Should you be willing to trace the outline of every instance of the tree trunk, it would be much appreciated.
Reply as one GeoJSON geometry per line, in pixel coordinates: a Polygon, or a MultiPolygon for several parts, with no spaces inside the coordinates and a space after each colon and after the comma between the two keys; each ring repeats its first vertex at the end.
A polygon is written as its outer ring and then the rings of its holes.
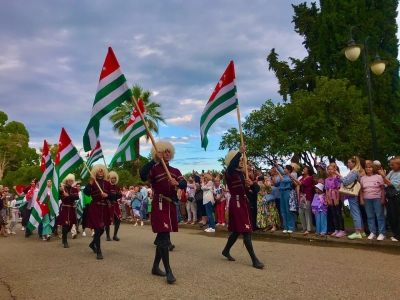
{"type": "Polygon", "coordinates": [[[7,165],[6,160],[6,153],[5,151],[3,158],[3,159],[0,165],[0,182],[3,179],[4,173],[7,165]]]}
{"type": "Polygon", "coordinates": [[[134,142],[134,146],[136,158],[135,158],[133,166],[133,175],[135,176],[139,176],[139,171],[140,161],[139,156],[140,158],[140,139],[138,139],[134,142]]]}
{"type": "Polygon", "coordinates": [[[294,153],[291,159],[291,162],[294,163],[299,164],[300,162],[300,160],[301,154],[294,153]]]}

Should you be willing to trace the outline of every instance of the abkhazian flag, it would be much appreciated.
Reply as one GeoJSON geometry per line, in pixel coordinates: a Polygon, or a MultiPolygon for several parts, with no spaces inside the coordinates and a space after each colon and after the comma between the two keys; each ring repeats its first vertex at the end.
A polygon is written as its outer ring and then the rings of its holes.
{"type": "Polygon", "coordinates": [[[216,120],[221,117],[228,113],[236,108],[238,104],[235,72],[234,67],[234,63],[235,62],[231,61],[216,86],[201,116],[200,123],[201,147],[206,150],[208,144],[208,140],[207,135],[209,129],[216,120]]]}
{"type": "Polygon", "coordinates": [[[33,204],[31,210],[31,214],[28,223],[28,227],[32,232],[39,225],[44,215],[48,213],[47,205],[43,204],[48,202],[47,180],[51,179],[53,175],[53,170],[54,166],[50,155],[50,151],[46,140],[45,139],[42,152],[41,163],[40,167],[41,175],[39,183],[39,187],[37,193],[35,192],[33,200],[33,204]]]}
{"type": "MultiPolygon", "coordinates": [[[[98,160],[104,157],[100,142],[98,139],[96,147],[92,150],[86,163],[89,168],[98,160]]],[[[89,175],[89,173],[86,167],[84,168],[83,168],[81,173],[80,176],[83,180],[84,179],[89,175]]]]}
{"type": "Polygon", "coordinates": [[[76,209],[77,219],[80,219],[82,217],[83,213],[83,192],[81,191],[78,193],[80,194],[80,198],[76,201],[76,209]]]}
{"type": "Polygon", "coordinates": [[[38,195],[40,203],[46,203],[48,202],[48,198],[47,181],[52,178],[54,165],[51,158],[50,150],[48,144],[45,139],[42,154],[40,169],[41,171],[41,175],[39,183],[39,191],[38,195]]]}
{"type": "Polygon", "coordinates": [[[49,207],[50,213],[53,219],[58,216],[59,212],[59,183],[58,172],[56,167],[56,163],[54,163],[53,173],[53,177],[50,195],[49,207]]]}
{"type": "Polygon", "coordinates": [[[52,188],[50,196],[50,206],[49,204],[50,211],[53,216],[57,216],[59,212],[59,185],[62,181],[69,173],[73,173],[78,166],[83,163],[83,159],[79,155],[78,151],[74,145],[73,146],[71,139],[63,127],[60,136],[53,175],[52,188]]]}
{"type": "Polygon", "coordinates": [[[58,181],[61,182],[69,173],[73,173],[77,167],[78,167],[83,163],[83,159],[80,156],[75,146],[73,145],[71,139],[63,127],[62,129],[58,146],[58,151],[57,151],[55,167],[56,167],[58,175],[58,181]]]}
{"type": "MultiPolygon", "coordinates": [[[[134,142],[142,136],[146,134],[146,128],[141,118],[138,109],[134,108],[123,135],[116,152],[110,163],[110,167],[114,162],[124,162],[134,160],[136,157],[134,146],[134,142]]],[[[145,118],[147,123],[145,107],[142,99],[140,98],[138,101],[138,105],[140,110],[145,118]]]]}
{"type": "Polygon", "coordinates": [[[15,207],[18,208],[19,208],[20,211],[22,211],[24,206],[27,205],[28,202],[25,201],[25,195],[21,196],[17,196],[16,199],[16,203],[15,207]]]}
{"type": "Polygon", "coordinates": [[[121,104],[132,95],[131,89],[127,86],[125,77],[122,72],[116,57],[111,47],[109,47],[108,51],[100,76],[97,90],[92,109],[91,118],[83,136],[84,151],[89,151],[95,148],[99,136],[100,122],[102,118],[121,104]]]}
{"type": "Polygon", "coordinates": [[[35,191],[33,195],[32,202],[31,212],[27,226],[27,228],[31,231],[35,230],[38,226],[40,223],[42,219],[42,211],[38,196],[39,189],[35,189],[35,191]]]}

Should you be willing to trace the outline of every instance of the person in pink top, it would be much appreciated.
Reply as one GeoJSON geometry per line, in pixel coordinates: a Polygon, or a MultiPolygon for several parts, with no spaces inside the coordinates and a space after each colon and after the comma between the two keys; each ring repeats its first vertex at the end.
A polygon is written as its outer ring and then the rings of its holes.
{"type": "Polygon", "coordinates": [[[302,195],[306,195],[300,199],[299,204],[299,213],[302,225],[302,232],[305,236],[311,232],[313,228],[312,217],[312,213],[311,204],[313,200],[314,194],[315,185],[313,176],[315,172],[311,166],[305,166],[302,172],[302,176],[299,181],[290,174],[289,176],[296,185],[300,186],[300,190],[302,195]]]}
{"type": "Polygon", "coordinates": [[[326,197],[328,204],[328,208],[332,213],[333,220],[335,231],[330,235],[338,238],[342,237],[347,236],[344,226],[344,220],[342,214],[342,202],[340,201],[340,197],[339,193],[340,185],[339,177],[334,172],[338,170],[336,164],[330,164],[327,169],[328,176],[325,180],[326,197]]]}
{"type": "Polygon", "coordinates": [[[367,162],[365,168],[366,176],[362,176],[360,180],[361,185],[360,196],[360,205],[365,207],[367,215],[367,220],[369,228],[371,232],[367,239],[373,240],[376,236],[375,217],[376,216],[378,223],[379,236],[376,240],[381,241],[385,239],[386,231],[386,223],[383,206],[385,202],[384,182],[381,176],[377,174],[377,168],[373,163],[367,162]]]}

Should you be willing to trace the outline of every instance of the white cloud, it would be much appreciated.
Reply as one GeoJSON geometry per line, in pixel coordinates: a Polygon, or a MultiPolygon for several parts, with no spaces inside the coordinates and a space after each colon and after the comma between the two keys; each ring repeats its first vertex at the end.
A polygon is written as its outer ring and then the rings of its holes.
{"type": "Polygon", "coordinates": [[[166,122],[169,123],[176,124],[180,124],[184,123],[189,122],[192,120],[193,116],[194,115],[186,115],[182,117],[178,117],[166,119],[166,122]]]}

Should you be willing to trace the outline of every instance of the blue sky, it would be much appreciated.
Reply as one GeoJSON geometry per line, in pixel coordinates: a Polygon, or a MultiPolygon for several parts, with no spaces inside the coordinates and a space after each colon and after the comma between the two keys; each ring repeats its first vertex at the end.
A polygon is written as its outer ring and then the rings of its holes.
{"type": "MultiPolygon", "coordinates": [[[[8,115],[9,119],[24,122],[30,134],[31,147],[39,148],[45,139],[50,143],[57,143],[61,127],[65,127],[78,149],[82,148],[82,137],[90,116],[99,76],[108,46],[112,46],[130,86],[138,84],[152,92],[151,99],[162,105],[162,113],[168,123],[160,126],[160,134],[155,138],[172,141],[176,148],[175,166],[185,173],[192,170],[220,169],[217,159],[225,156],[226,152],[218,150],[221,135],[230,128],[238,126],[235,111],[215,123],[209,132],[209,145],[206,153],[200,146],[199,121],[200,115],[216,84],[231,59],[235,61],[238,95],[243,118],[267,100],[281,101],[275,76],[268,69],[266,58],[273,47],[280,55],[280,59],[286,60],[290,57],[302,58],[307,54],[301,44],[303,40],[293,31],[291,3],[297,4],[305,1],[274,0],[264,1],[217,1],[205,0],[182,1],[10,1],[0,0],[0,109],[8,115]]],[[[110,122],[104,117],[101,126],[100,137],[107,161],[110,161],[118,145],[120,137],[112,131],[110,122]]],[[[151,145],[142,141],[142,155],[147,156],[151,145]]]]}

